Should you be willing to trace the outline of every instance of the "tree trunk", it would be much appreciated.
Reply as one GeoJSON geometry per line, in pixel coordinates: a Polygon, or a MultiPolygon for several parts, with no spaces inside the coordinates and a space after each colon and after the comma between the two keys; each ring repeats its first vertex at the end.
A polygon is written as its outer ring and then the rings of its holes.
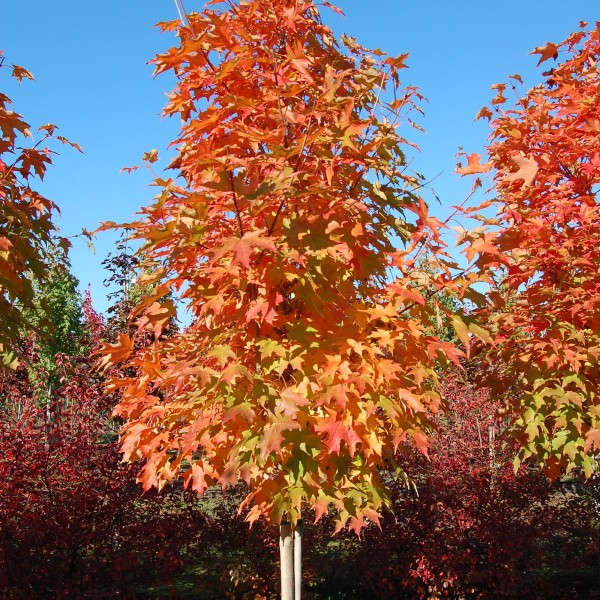
{"type": "Polygon", "coordinates": [[[45,403],[45,414],[44,412],[45,419],[44,424],[45,440],[44,447],[46,458],[46,464],[48,461],[48,455],[50,451],[50,433],[51,411],[51,402],[52,386],[50,383],[48,386],[47,397],[45,403]]]}
{"type": "Polygon", "coordinates": [[[301,600],[302,576],[302,547],[303,525],[303,521],[299,519],[294,530],[294,600],[301,600]]]}
{"type": "Polygon", "coordinates": [[[282,521],[280,527],[280,559],[281,581],[281,600],[294,600],[294,537],[291,525],[289,522],[282,521]]]}
{"type": "Polygon", "coordinates": [[[493,424],[489,426],[488,434],[489,452],[490,483],[490,489],[493,490],[494,488],[495,461],[495,427],[493,424]]]}

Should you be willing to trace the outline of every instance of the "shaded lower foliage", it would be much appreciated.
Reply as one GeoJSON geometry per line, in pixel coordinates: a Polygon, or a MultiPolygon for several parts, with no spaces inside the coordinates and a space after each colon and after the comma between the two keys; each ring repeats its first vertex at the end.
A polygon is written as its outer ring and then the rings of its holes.
{"type": "MultiPolygon", "coordinates": [[[[513,448],[506,444],[502,436],[505,423],[504,411],[486,392],[476,390],[468,365],[466,371],[449,374],[445,380],[449,407],[439,418],[439,430],[433,437],[429,460],[417,452],[399,458],[409,472],[417,473],[416,491],[410,491],[399,484],[392,484],[394,513],[386,516],[380,530],[374,525],[365,530],[360,541],[352,533],[342,533],[332,538],[334,523],[325,518],[315,525],[308,519],[304,547],[304,565],[305,599],[341,599],[452,598],[459,599],[494,598],[551,599],[600,597],[600,496],[597,479],[585,482],[572,475],[552,483],[536,468],[522,469],[515,475],[512,464],[513,448]]],[[[252,586],[249,579],[245,583],[257,597],[277,598],[278,566],[265,561],[261,538],[254,533],[245,533],[243,529],[235,529],[236,543],[229,542],[232,556],[235,548],[244,548],[243,558],[246,571],[255,575],[261,573],[260,585],[252,586]],[[261,550],[254,571],[247,562],[253,559],[252,538],[261,550]],[[265,571],[265,565],[271,567],[271,577],[265,571]]],[[[270,543],[276,542],[276,532],[265,528],[270,543]]],[[[221,587],[222,598],[231,589],[221,587]]]]}

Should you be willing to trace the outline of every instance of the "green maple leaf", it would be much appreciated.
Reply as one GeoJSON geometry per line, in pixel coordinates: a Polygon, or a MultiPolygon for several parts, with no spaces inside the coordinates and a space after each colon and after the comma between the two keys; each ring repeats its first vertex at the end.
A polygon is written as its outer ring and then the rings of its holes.
{"type": "Polygon", "coordinates": [[[260,450],[263,462],[272,451],[281,456],[281,445],[284,440],[284,432],[293,430],[300,429],[300,425],[295,421],[286,416],[277,417],[265,426],[263,431],[263,435],[257,446],[260,450]]]}

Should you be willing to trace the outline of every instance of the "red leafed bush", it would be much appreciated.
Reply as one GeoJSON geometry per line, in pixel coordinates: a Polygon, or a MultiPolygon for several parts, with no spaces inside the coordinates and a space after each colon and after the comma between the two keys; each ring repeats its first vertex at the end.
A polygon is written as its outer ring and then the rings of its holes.
{"type": "MultiPolygon", "coordinates": [[[[201,527],[205,518],[197,503],[185,503],[180,493],[143,496],[135,480],[135,468],[122,464],[116,441],[118,425],[111,421],[112,399],[102,395],[99,373],[93,370],[94,357],[89,354],[99,344],[104,324],[87,304],[84,352],[73,356],[59,355],[55,356],[60,385],[42,398],[34,390],[26,363],[0,380],[0,438],[3,442],[0,457],[0,596],[11,598],[70,597],[113,597],[116,591],[123,593],[143,583],[161,581],[182,565],[181,553],[201,527]]],[[[33,363],[37,358],[32,340],[24,343],[24,354],[33,363]]]]}

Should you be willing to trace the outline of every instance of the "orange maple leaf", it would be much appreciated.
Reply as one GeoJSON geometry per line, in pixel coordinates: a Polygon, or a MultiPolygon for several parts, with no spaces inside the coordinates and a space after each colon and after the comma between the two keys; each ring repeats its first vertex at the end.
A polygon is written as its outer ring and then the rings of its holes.
{"type": "Polygon", "coordinates": [[[149,329],[153,331],[156,338],[158,338],[171,319],[171,318],[176,316],[176,310],[172,300],[168,299],[161,303],[159,302],[154,302],[145,312],[138,322],[138,326],[140,330],[149,329]]]}
{"type": "Polygon", "coordinates": [[[262,248],[276,252],[276,247],[271,239],[263,236],[266,231],[263,229],[253,231],[246,233],[241,237],[231,237],[223,239],[221,246],[212,250],[213,257],[212,262],[213,264],[226,254],[233,253],[233,257],[230,266],[238,264],[245,268],[250,267],[250,260],[255,248],[262,248]]]}
{"type": "Polygon", "coordinates": [[[119,332],[118,341],[113,344],[107,343],[103,344],[101,348],[98,352],[102,357],[99,363],[100,369],[105,369],[115,364],[123,362],[130,356],[133,349],[133,340],[127,335],[119,332]]]}
{"type": "Polygon", "coordinates": [[[517,165],[518,169],[516,172],[506,174],[503,181],[511,183],[522,179],[524,187],[530,187],[539,169],[537,161],[532,156],[528,157],[521,151],[520,155],[513,157],[513,162],[517,165]]]}
{"type": "Polygon", "coordinates": [[[262,438],[256,447],[260,450],[261,459],[264,461],[271,452],[275,452],[281,456],[281,445],[284,440],[282,432],[300,429],[300,425],[287,416],[282,416],[272,422],[267,424],[264,429],[262,438]]]}
{"type": "Polygon", "coordinates": [[[314,427],[315,431],[325,433],[326,435],[324,442],[330,453],[335,453],[339,454],[342,440],[346,442],[351,455],[355,454],[357,444],[361,442],[361,439],[353,428],[342,421],[338,420],[338,416],[334,412],[330,411],[332,418],[324,423],[319,424],[314,427]]]}
{"type": "Polygon", "coordinates": [[[543,62],[551,58],[557,59],[558,55],[558,47],[553,43],[549,42],[543,46],[538,47],[533,50],[530,54],[539,54],[540,58],[537,64],[538,66],[543,62]]]}
{"type": "Polygon", "coordinates": [[[476,115],[474,120],[478,120],[484,118],[488,120],[489,121],[493,117],[493,113],[488,107],[484,107],[480,109],[480,110],[476,115]]]}
{"type": "Polygon", "coordinates": [[[481,163],[480,164],[481,156],[475,153],[472,153],[467,157],[468,163],[466,167],[457,167],[456,172],[461,175],[475,174],[488,172],[492,167],[491,162],[481,163]]]}

